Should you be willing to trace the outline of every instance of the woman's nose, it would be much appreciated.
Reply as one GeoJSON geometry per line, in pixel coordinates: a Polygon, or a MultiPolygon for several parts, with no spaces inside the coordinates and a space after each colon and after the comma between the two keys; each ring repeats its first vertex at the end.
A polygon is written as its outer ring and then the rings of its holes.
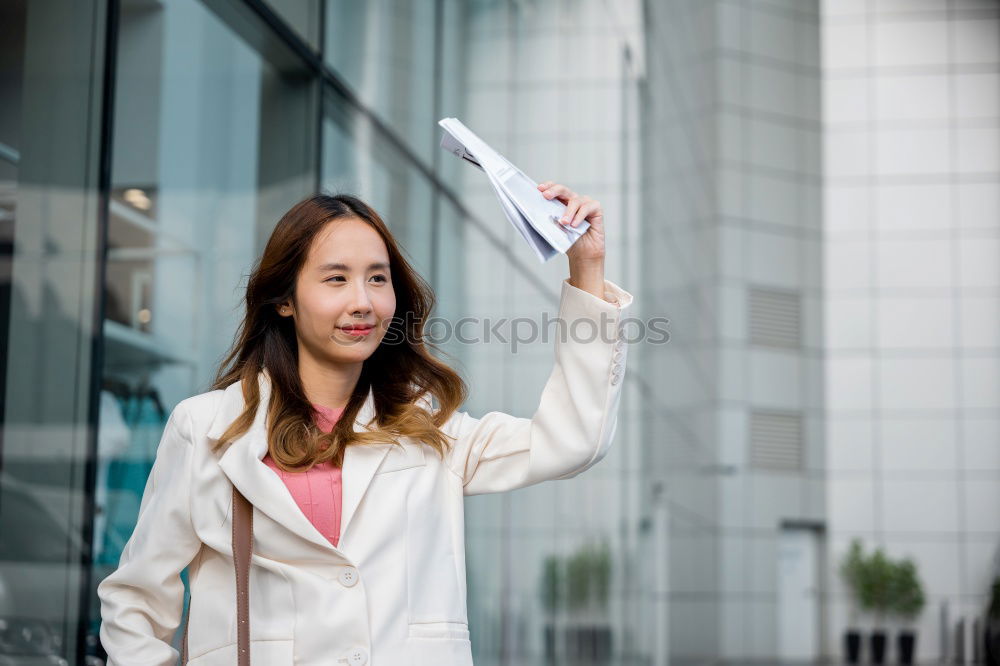
{"type": "Polygon", "coordinates": [[[352,295],[353,296],[351,306],[352,312],[362,312],[366,313],[372,310],[372,303],[368,293],[366,285],[362,284],[353,290],[352,295]]]}

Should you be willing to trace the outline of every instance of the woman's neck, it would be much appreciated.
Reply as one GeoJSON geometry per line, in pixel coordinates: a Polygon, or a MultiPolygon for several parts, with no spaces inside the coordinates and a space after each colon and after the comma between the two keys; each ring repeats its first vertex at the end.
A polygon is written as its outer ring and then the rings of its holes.
{"type": "Polygon", "coordinates": [[[300,361],[299,368],[300,380],[307,399],[313,404],[318,404],[333,409],[337,409],[345,407],[353,394],[359,378],[362,367],[361,363],[342,368],[333,368],[314,363],[304,363],[300,361]]]}

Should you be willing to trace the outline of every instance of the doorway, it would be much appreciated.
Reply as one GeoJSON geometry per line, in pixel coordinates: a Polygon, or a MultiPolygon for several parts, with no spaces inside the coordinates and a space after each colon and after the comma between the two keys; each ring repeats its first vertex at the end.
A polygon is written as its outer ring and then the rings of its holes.
{"type": "Polygon", "coordinates": [[[778,583],[778,658],[783,661],[812,661],[819,658],[821,643],[821,609],[820,566],[822,527],[818,525],[785,523],[781,526],[777,551],[778,583]]]}

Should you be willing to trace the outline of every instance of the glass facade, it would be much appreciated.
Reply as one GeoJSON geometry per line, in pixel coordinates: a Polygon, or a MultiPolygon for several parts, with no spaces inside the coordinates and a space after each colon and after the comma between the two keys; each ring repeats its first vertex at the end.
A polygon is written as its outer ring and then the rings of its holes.
{"type": "Polygon", "coordinates": [[[107,125],[103,119],[101,74],[106,58],[106,17],[101,3],[12,2],[0,8],[4,66],[0,168],[2,176],[3,297],[1,313],[3,337],[3,417],[0,468],[0,609],[3,658],[80,655],[94,608],[94,597],[84,591],[90,585],[89,538],[94,522],[93,467],[91,453],[96,443],[94,425],[100,405],[95,386],[98,351],[101,272],[100,248],[105,219],[101,211],[102,141],[107,125]]]}
{"type": "Polygon", "coordinates": [[[484,175],[440,150],[437,119],[455,115],[538,181],[554,179],[602,201],[608,226],[607,276],[637,296],[635,318],[669,317],[670,344],[634,343],[615,443],[605,461],[578,478],[465,500],[469,624],[476,664],[638,664],[843,659],[848,629],[872,630],[874,618],[855,607],[838,567],[854,538],[916,560],[927,594],[923,612],[890,625],[918,628],[918,661],[953,654],[987,638],[984,608],[1000,568],[1000,402],[997,91],[1000,43],[996,3],[784,0],[419,0],[11,0],[0,4],[0,332],[0,664],[104,664],[96,586],[116,565],[134,524],[166,418],[179,400],[207,390],[236,329],[245,280],[280,214],[315,190],[355,193],[375,206],[436,294],[442,354],[470,383],[466,412],[532,415],[552,362],[551,340],[483,337],[482,322],[554,313],[567,265],[561,257],[540,266],[502,216],[484,175]],[[480,343],[466,345],[445,329],[465,317],[478,321],[480,343]]]}

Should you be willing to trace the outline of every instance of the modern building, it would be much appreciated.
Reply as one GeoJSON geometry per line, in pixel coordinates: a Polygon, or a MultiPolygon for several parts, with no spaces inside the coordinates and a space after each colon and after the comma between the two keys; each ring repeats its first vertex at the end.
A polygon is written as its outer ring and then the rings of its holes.
{"type": "MultiPolygon", "coordinates": [[[[235,331],[246,276],[280,214],[316,190],[358,193],[379,210],[438,295],[436,314],[446,320],[536,320],[555,312],[566,259],[539,263],[507,223],[483,174],[439,149],[438,118],[456,116],[537,180],[558,180],[603,202],[608,232],[607,276],[636,295],[634,333],[615,445],[604,461],[580,477],[465,501],[469,625],[477,664],[643,664],[843,660],[845,630],[871,631],[877,618],[856,608],[838,568],[853,539],[916,563],[927,601],[915,619],[887,618],[894,661],[896,628],[917,628],[917,661],[973,657],[1000,562],[1000,7],[991,0],[29,0],[0,4],[0,333],[0,662],[102,664],[96,584],[113,569],[132,530],[166,416],[181,399],[207,389],[235,331]],[[669,318],[669,341],[648,336],[652,318],[669,318]]],[[[440,346],[474,389],[465,410],[531,416],[552,363],[552,340],[507,337],[470,345],[445,337],[440,346]]]]}

